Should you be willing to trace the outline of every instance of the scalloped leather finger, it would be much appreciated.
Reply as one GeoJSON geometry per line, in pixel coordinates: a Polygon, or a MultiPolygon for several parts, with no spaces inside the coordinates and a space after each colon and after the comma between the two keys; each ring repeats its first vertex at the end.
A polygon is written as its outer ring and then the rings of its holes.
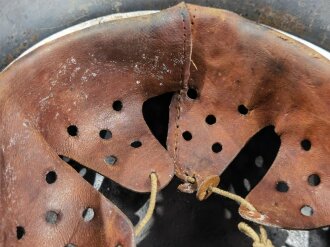
{"type": "Polygon", "coordinates": [[[183,83],[189,59],[189,30],[186,26],[187,11],[181,5],[156,14],[105,23],[75,32],[46,44],[20,59],[2,74],[1,81],[3,93],[2,103],[9,97],[16,98],[27,121],[39,131],[56,153],[69,157],[132,190],[142,192],[149,191],[149,176],[152,171],[157,173],[161,189],[173,178],[173,163],[166,151],[154,137],[143,119],[142,104],[146,99],[166,92],[179,90],[183,87],[183,83]]]}
{"type": "Polygon", "coordinates": [[[142,105],[148,98],[165,93],[182,89],[188,71],[190,52],[189,21],[186,23],[187,11],[182,4],[156,14],[103,23],[70,33],[54,40],[47,42],[20,58],[2,72],[0,77],[1,137],[1,160],[0,243],[6,246],[98,246],[127,247],[135,245],[132,226],[126,217],[109,201],[84,181],[75,171],[59,158],[59,154],[69,157],[129,189],[139,192],[150,192],[150,172],[156,172],[160,189],[172,179],[174,170],[173,161],[167,152],[151,133],[143,118],[142,105]]]}
{"type": "Polygon", "coordinates": [[[25,116],[20,113],[20,106],[13,100],[9,100],[2,114],[2,119],[8,120],[2,127],[2,149],[1,162],[6,164],[1,166],[1,223],[1,246],[96,246],[135,246],[132,225],[126,216],[114,205],[85,181],[80,176],[75,170],[62,161],[37,130],[25,121],[25,116]]]}
{"type": "Polygon", "coordinates": [[[330,217],[327,203],[330,199],[330,171],[329,160],[330,102],[330,62],[308,48],[285,36],[266,27],[258,25],[227,11],[188,5],[191,18],[192,36],[192,62],[188,88],[175,97],[171,106],[171,115],[168,145],[172,155],[176,160],[176,175],[185,181],[187,175],[197,178],[197,190],[222,173],[251,137],[265,126],[274,125],[276,131],[281,137],[282,144],[275,162],[264,178],[248,196],[247,200],[253,204],[262,215],[254,214],[241,207],[242,216],[259,223],[287,228],[300,228],[307,229],[329,225],[330,217]],[[320,184],[312,187],[308,182],[308,177],[314,174],[320,178],[320,184]],[[281,180],[289,186],[288,192],[277,191],[277,185],[281,180]],[[312,207],[312,216],[306,216],[301,210],[305,206],[312,207]]]}

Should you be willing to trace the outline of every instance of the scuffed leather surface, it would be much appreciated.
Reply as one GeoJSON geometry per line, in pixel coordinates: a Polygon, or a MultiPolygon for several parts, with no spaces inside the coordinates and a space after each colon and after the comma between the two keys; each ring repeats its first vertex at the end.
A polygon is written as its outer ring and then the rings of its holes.
{"type": "Polygon", "coordinates": [[[197,178],[195,189],[209,176],[221,174],[251,137],[265,126],[274,125],[277,133],[281,138],[281,147],[274,163],[264,178],[248,196],[247,200],[253,204],[262,215],[252,214],[242,207],[240,212],[243,217],[263,224],[289,228],[301,228],[306,229],[330,225],[330,216],[328,206],[330,196],[329,135],[330,106],[329,61],[307,48],[289,38],[267,28],[253,23],[227,11],[188,5],[192,26],[192,62],[188,87],[196,89],[199,96],[194,100],[187,96],[187,89],[183,90],[174,99],[171,106],[171,114],[168,144],[169,149],[176,161],[176,175],[185,181],[187,175],[197,178]],[[313,187],[308,184],[307,179],[310,174],[318,174],[321,179],[320,185],[313,187]],[[276,184],[280,181],[286,181],[290,188],[287,193],[276,191],[276,184]],[[303,216],[299,210],[305,205],[311,206],[315,212],[311,217],[303,216]],[[312,146],[309,151],[302,150],[300,142],[305,139],[311,140],[312,146]],[[222,146],[222,151],[217,154],[212,151],[212,144],[219,142],[222,146]],[[205,120],[210,113],[216,117],[216,124],[208,125],[205,120]],[[245,105],[249,112],[245,115],[238,112],[238,105],[245,105]],[[188,130],[192,135],[192,140],[186,141],[181,135],[188,130]]]}
{"type": "Polygon", "coordinates": [[[164,187],[172,178],[174,174],[173,160],[151,133],[142,116],[142,104],[146,99],[166,92],[180,90],[189,65],[190,45],[186,40],[190,41],[187,25],[188,12],[183,4],[156,14],[105,23],[72,33],[44,45],[19,59],[2,73],[0,79],[1,131],[1,212],[0,246],[64,246],[71,243],[77,246],[134,246],[132,226],[126,217],[109,201],[87,184],[75,171],[59,158],[59,154],[71,158],[105,176],[110,178],[126,188],[139,192],[148,192],[150,188],[149,174],[156,171],[160,188],[164,187]],[[95,216],[90,222],[84,222],[82,215],[86,207],[94,208],[95,216]],[[47,211],[53,211],[59,214],[58,221],[54,224],[45,221],[47,211]],[[52,184],[47,184],[45,179],[48,171],[55,171],[58,179],[52,184]],[[109,129],[112,133],[112,138],[105,140],[99,137],[99,132],[103,129],[109,129]],[[21,240],[16,239],[16,226],[23,226],[26,233],[21,240]],[[77,136],[71,136],[66,129],[71,125],[75,125],[78,129],[77,136]],[[113,155],[118,159],[114,165],[106,164],[105,157],[113,155]],[[122,109],[118,111],[112,109],[112,103],[118,100],[122,102],[122,109]],[[143,146],[136,148],[130,147],[133,141],[140,141],[143,146]]]}
{"type": "Polygon", "coordinates": [[[64,246],[70,243],[80,246],[134,246],[132,227],[127,218],[110,202],[84,182],[58,155],[67,156],[115,181],[125,187],[138,192],[150,191],[149,173],[156,171],[161,189],[172,179],[175,165],[175,174],[184,181],[188,175],[197,179],[196,189],[208,179],[220,175],[250,138],[265,126],[274,125],[282,143],[278,156],[269,172],[247,198],[262,215],[254,215],[241,207],[242,216],[259,223],[289,228],[312,228],[329,225],[330,219],[327,203],[330,199],[329,186],[329,116],[329,62],[304,46],[267,28],[255,24],[227,11],[181,4],[160,13],[102,24],[73,33],[40,47],[17,61],[0,75],[1,171],[0,243],[6,246],[64,246]],[[178,92],[171,103],[168,142],[169,154],[152,135],[142,116],[142,104],[146,99],[171,91],[178,92]],[[95,218],[89,222],[83,222],[82,213],[87,206],[95,209],[95,218]],[[46,223],[44,214],[52,209],[60,215],[56,224],[46,223]],[[321,177],[321,184],[312,188],[307,182],[308,176],[315,173],[321,177]],[[277,181],[287,181],[290,191],[281,194],[275,188],[277,181]],[[305,204],[315,209],[311,217],[302,216],[299,210],[305,204]],[[54,184],[48,184],[44,178],[49,171],[55,171],[58,177],[54,184]],[[101,129],[110,129],[113,137],[105,141],[98,136],[101,129]],[[16,226],[24,226],[26,233],[21,241],[16,239],[16,226]],[[302,150],[300,142],[305,139],[311,140],[312,148],[308,151],[302,150]],[[199,96],[193,100],[186,96],[188,88],[195,88],[199,96]],[[113,166],[106,164],[104,158],[113,154],[118,160],[113,166]],[[70,136],[67,131],[69,125],[77,125],[78,136],[70,136]],[[205,117],[213,113],[217,121],[212,125],[205,124],[205,117]],[[119,99],[124,107],[119,111],[112,110],[112,103],[119,99]],[[222,146],[221,152],[215,154],[210,147],[218,141],[222,146]],[[250,111],[245,115],[239,114],[237,107],[243,104],[250,111]],[[192,132],[192,140],[186,141],[181,137],[184,131],[192,132]],[[135,149],[129,145],[136,140],[143,142],[141,147],[135,149]]]}
{"type": "Polygon", "coordinates": [[[116,21],[110,24],[102,24],[64,37],[40,48],[18,61],[3,74],[2,83],[11,86],[6,94],[21,100],[15,104],[20,104],[27,120],[39,130],[56,153],[69,157],[112,179],[122,185],[133,190],[144,192],[149,190],[149,174],[153,171],[157,172],[161,187],[169,182],[173,174],[172,162],[166,151],[152,135],[142,116],[142,104],[146,99],[159,94],[180,89],[182,76],[185,70],[186,55],[185,50],[184,23],[185,13],[181,11],[181,6],[154,15],[138,17],[133,19],[116,21]],[[109,129],[112,133],[111,140],[103,140],[98,136],[101,129],[109,129]],[[68,125],[76,125],[78,129],[78,136],[72,137],[67,134],[68,125]],[[117,160],[116,165],[106,165],[104,158],[110,155],[116,156],[117,160]],[[112,103],[119,99],[123,105],[122,111],[117,112],[112,109],[112,103]],[[142,141],[142,147],[135,149],[129,146],[135,140],[142,141]]]}
{"type": "Polygon", "coordinates": [[[21,127],[26,124],[18,106],[14,106],[2,113],[2,117],[7,119],[8,123],[3,126],[8,131],[2,137],[2,147],[5,151],[2,155],[2,162],[6,161],[6,166],[1,169],[2,174],[1,189],[1,226],[0,230],[1,236],[0,246],[6,247],[15,246],[65,246],[70,243],[76,246],[116,246],[120,244],[124,246],[135,246],[131,223],[123,213],[109,201],[81,178],[79,174],[63,162],[51,148],[41,135],[33,126],[28,125],[21,127]],[[86,208],[93,208],[95,216],[90,222],[84,222],[83,213],[86,208]],[[58,179],[52,184],[46,183],[45,176],[50,171],[55,171],[58,179]],[[46,222],[46,216],[49,211],[58,213],[58,218],[55,224],[46,222]],[[18,226],[24,227],[25,234],[21,240],[16,239],[16,230],[18,226]]]}

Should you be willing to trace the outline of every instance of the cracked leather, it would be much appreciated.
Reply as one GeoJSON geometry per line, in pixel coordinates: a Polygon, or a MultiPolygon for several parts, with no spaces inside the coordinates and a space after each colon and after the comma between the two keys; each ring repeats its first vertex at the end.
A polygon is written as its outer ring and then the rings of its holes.
{"type": "Polygon", "coordinates": [[[267,174],[247,198],[261,214],[255,215],[241,207],[242,216],[259,223],[289,228],[312,228],[329,225],[330,219],[327,203],[330,199],[329,136],[329,61],[287,37],[265,27],[258,25],[227,11],[182,4],[155,14],[104,23],[72,33],[41,46],[18,60],[0,74],[1,135],[0,198],[0,244],[4,246],[112,246],[135,246],[132,225],[119,209],[89,185],[58,156],[62,155],[71,158],[133,191],[146,192],[150,190],[149,173],[157,172],[160,188],[165,187],[175,174],[185,182],[187,176],[195,177],[197,183],[186,190],[198,190],[218,183],[218,177],[250,138],[263,127],[273,124],[283,143],[275,162],[267,174]],[[178,92],[171,102],[167,152],[154,137],[143,119],[142,103],[149,98],[173,91],[178,92]],[[308,186],[307,179],[310,174],[318,174],[322,182],[316,187],[308,186]],[[275,191],[277,181],[286,181],[290,189],[286,193],[275,191]],[[87,223],[83,218],[83,211],[89,207],[94,209],[94,218],[87,223]],[[300,209],[305,205],[313,207],[312,217],[301,216],[300,209]],[[312,148],[305,152],[299,143],[305,139],[311,140],[312,148]],[[99,137],[100,130],[111,130],[112,137],[106,140],[99,137]],[[205,124],[205,117],[210,114],[216,116],[216,123],[212,125],[205,124]],[[191,99],[186,95],[189,87],[197,91],[197,99],[191,99]],[[50,171],[56,173],[56,182],[48,183],[46,178],[50,171]],[[47,212],[56,212],[56,222],[47,222],[47,212]],[[25,235],[17,240],[16,227],[24,227],[25,235]],[[189,142],[181,137],[185,130],[193,135],[189,142]],[[210,148],[216,142],[223,149],[216,153],[210,148]],[[114,101],[121,101],[121,109],[111,109],[114,101]],[[247,114],[239,114],[238,105],[246,106],[247,114]],[[73,137],[68,131],[68,126],[76,126],[76,133],[73,137]],[[142,142],[142,146],[135,148],[130,145],[134,141],[142,142]],[[106,162],[109,156],[116,159],[114,165],[106,162]]]}

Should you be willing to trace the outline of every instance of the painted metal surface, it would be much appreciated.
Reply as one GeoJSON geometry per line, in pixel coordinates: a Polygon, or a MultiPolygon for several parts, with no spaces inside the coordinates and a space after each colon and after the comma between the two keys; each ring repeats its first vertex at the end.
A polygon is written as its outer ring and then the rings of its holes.
{"type": "MultiPolygon", "coordinates": [[[[91,1],[85,0],[56,0],[52,1],[42,0],[15,0],[9,1],[1,0],[0,19],[0,68],[3,68],[16,58],[23,52],[34,44],[48,36],[65,28],[90,19],[114,13],[146,10],[163,9],[181,2],[180,0],[115,0],[111,1],[105,0],[95,0],[91,1]]],[[[188,0],[187,2],[207,6],[228,9],[252,20],[286,31],[318,45],[330,51],[330,1],[326,0],[243,0],[188,0]]]]}

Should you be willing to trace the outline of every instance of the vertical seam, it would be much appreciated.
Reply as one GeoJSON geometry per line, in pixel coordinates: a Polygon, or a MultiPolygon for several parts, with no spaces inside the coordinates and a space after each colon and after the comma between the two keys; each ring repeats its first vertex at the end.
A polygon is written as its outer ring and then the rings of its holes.
{"type": "Polygon", "coordinates": [[[175,128],[176,128],[175,132],[174,153],[174,161],[173,159],[175,170],[177,166],[176,167],[177,162],[179,149],[178,145],[179,127],[179,122],[181,115],[181,111],[182,95],[187,86],[184,82],[185,78],[185,73],[186,53],[186,45],[187,37],[186,28],[187,30],[186,23],[184,13],[181,12],[180,14],[182,18],[183,28],[183,50],[182,68],[180,82],[180,90],[176,97],[177,102],[176,107],[176,111],[177,111],[175,124],[176,124],[175,128]]]}

